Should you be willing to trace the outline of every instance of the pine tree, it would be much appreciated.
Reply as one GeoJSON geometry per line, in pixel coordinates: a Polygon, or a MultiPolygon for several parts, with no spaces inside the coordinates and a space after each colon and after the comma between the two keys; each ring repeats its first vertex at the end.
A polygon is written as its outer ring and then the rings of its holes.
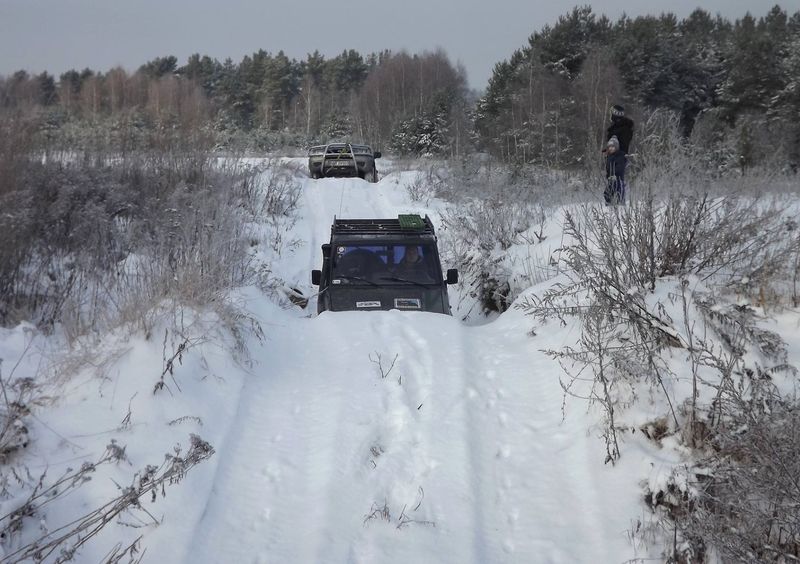
{"type": "Polygon", "coordinates": [[[220,78],[222,65],[215,59],[211,59],[208,55],[201,56],[196,53],[189,57],[186,64],[175,71],[177,75],[181,76],[194,81],[200,85],[208,97],[212,98],[216,96],[220,78]]]}
{"type": "Polygon", "coordinates": [[[542,63],[550,70],[563,76],[568,79],[573,79],[577,74],[583,62],[591,49],[598,45],[606,43],[611,30],[611,25],[605,15],[597,19],[590,6],[574,7],[572,12],[565,16],[561,16],[553,27],[545,26],[541,32],[533,34],[529,40],[529,46],[539,54],[542,63]]]}
{"type": "Polygon", "coordinates": [[[363,58],[357,51],[351,49],[344,51],[336,57],[329,60],[326,69],[326,79],[331,89],[337,92],[346,93],[351,91],[358,90],[363,83],[367,76],[367,66],[363,58]]]}
{"type": "Polygon", "coordinates": [[[321,100],[324,87],[324,74],[326,62],[324,57],[317,50],[308,55],[306,59],[299,67],[300,81],[298,88],[302,103],[305,116],[305,135],[309,138],[318,131],[319,123],[321,123],[323,110],[321,100]]]}
{"type": "Polygon", "coordinates": [[[785,12],[776,6],[767,17],[758,22],[749,13],[735,23],[725,64],[726,76],[719,89],[719,101],[725,118],[732,124],[741,113],[752,111],[762,113],[767,109],[773,96],[784,88],[785,81],[780,70],[779,63],[785,53],[787,33],[787,20],[785,12]]]}
{"type": "MultiPolygon", "coordinates": [[[[800,168],[800,33],[795,32],[794,37],[786,44],[785,57],[781,62],[780,68],[785,79],[785,84],[770,101],[769,115],[777,131],[784,130],[786,134],[776,137],[785,147],[788,164],[793,172],[798,172],[800,168]]],[[[800,24],[800,12],[794,16],[800,24]]]]}
{"type": "Polygon", "coordinates": [[[60,74],[58,89],[59,89],[59,99],[64,108],[69,112],[75,106],[80,93],[82,82],[81,74],[73,69],[60,74]]]}
{"type": "Polygon", "coordinates": [[[224,62],[220,71],[219,87],[218,91],[221,99],[222,107],[219,124],[222,128],[227,129],[234,127],[249,129],[253,126],[253,117],[255,110],[255,105],[245,82],[240,73],[240,68],[235,65],[229,57],[224,62]]]}
{"type": "Polygon", "coordinates": [[[58,99],[54,77],[46,72],[42,72],[41,74],[35,77],[38,89],[38,103],[43,106],[50,106],[56,103],[58,99]]]}
{"type": "Polygon", "coordinates": [[[139,72],[152,79],[156,79],[174,73],[177,69],[177,58],[171,55],[164,57],[158,57],[146,63],[139,68],[139,72]]]}
{"type": "Polygon", "coordinates": [[[288,118],[287,114],[293,100],[299,93],[301,70],[300,64],[288,58],[282,50],[276,56],[267,58],[262,62],[263,70],[263,77],[259,91],[259,97],[264,105],[267,116],[267,124],[270,129],[281,129],[286,127],[288,118]]]}
{"type": "Polygon", "coordinates": [[[680,103],[681,107],[677,108],[681,114],[681,127],[685,138],[690,136],[698,115],[716,104],[716,93],[723,76],[723,44],[727,41],[730,34],[730,25],[719,16],[714,20],[707,12],[697,9],[678,26],[682,37],[682,57],[683,63],[679,69],[681,85],[680,103]]]}
{"type": "Polygon", "coordinates": [[[423,113],[401,121],[392,134],[390,145],[396,152],[407,155],[422,156],[447,155],[450,151],[450,136],[451,110],[455,99],[454,92],[441,91],[437,95],[434,102],[429,110],[423,113]]]}

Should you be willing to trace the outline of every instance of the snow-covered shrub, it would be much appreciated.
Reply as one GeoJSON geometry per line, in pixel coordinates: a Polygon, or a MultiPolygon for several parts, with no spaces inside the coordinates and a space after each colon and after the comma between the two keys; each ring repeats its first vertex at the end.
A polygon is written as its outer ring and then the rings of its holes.
{"type": "Polygon", "coordinates": [[[796,480],[798,455],[797,428],[796,370],[788,364],[787,350],[779,335],[764,328],[757,309],[763,295],[786,295],[795,276],[800,245],[789,206],[783,200],[732,197],[716,198],[700,194],[637,201],[624,208],[585,207],[566,214],[565,233],[568,239],[562,252],[566,279],[540,296],[533,296],[521,306],[540,319],[578,317],[583,328],[578,344],[549,352],[566,371],[564,392],[589,399],[602,407],[608,462],[625,454],[619,433],[629,426],[625,410],[645,394],[664,410],[657,438],[647,431],[643,434],[660,442],[668,435],[696,453],[700,461],[688,465],[667,484],[650,484],[646,499],[657,511],[655,527],[669,535],[672,561],[703,561],[714,550],[725,561],[780,561],[798,551],[798,493],[796,480]]]}
{"type": "Polygon", "coordinates": [[[548,218],[547,209],[556,202],[575,199],[576,191],[567,187],[566,175],[534,167],[510,167],[499,165],[486,155],[474,155],[447,161],[430,160],[428,165],[407,188],[412,199],[426,204],[435,197],[451,203],[442,213],[439,233],[444,262],[458,265],[463,277],[459,288],[472,299],[476,299],[484,312],[504,311],[519,293],[542,278],[543,259],[529,250],[547,238],[544,231],[548,218]],[[522,269],[527,275],[517,276],[522,269]],[[519,261],[526,263],[520,270],[519,261]]]}
{"type": "Polygon", "coordinates": [[[710,553],[715,553],[721,562],[793,562],[800,558],[800,494],[797,481],[800,471],[800,404],[772,393],[767,402],[746,402],[729,411],[730,417],[726,424],[716,427],[707,440],[710,448],[700,453],[700,458],[695,464],[675,471],[666,484],[647,489],[646,500],[658,518],[656,526],[669,538],[673,539],[668,556],[675,562],[704,562],[710,553]]]}
{"type": "Polygon", "coordinates": [[[798,371],[789,364],[786,345],[778,334],[761,326],[761,318],[754,309],[741,303],[730,304],[708,292],[689,291],[689,282],[684,280],[682,292],[684,337],[691,370],[692,393],[682,407],[684,441],[694,451],[694,461],[674,471],[668,481],[648,484],[645,499],[656,515],[651,530],[662,531],[672,540],[667,556],[678,562],[703,560],[714,554],[723,561],[784,562],[796,557],[800,548],[800,497],[796,477],[800,475],[799,408],[795,390],[798,371]]]}
{"type": "Polygon", "coordinates": [[[262,127],[246,129],[222,120],[211,125],[205,126],[214,141],[214,148],[219,153],[245,154],[259,156],[269,153],[281,154],[289,156],[303,156],[311,143],[304,133],[285,130],[276,131],[262,127]]]}
{"type": "Polygon", "coordinates": [[[352,116],[348,114],[340,114],[334,113],[328,116],[327,122],[322,125],[320,129],[320,142],[327,142],[348,141],[355,129],[352,116]]]}
{"type": "MultiPolygon", "coordinates": [[[[250,228],[244,207],[255,171],[234,160],[219,163],[202,148],[184,152],[180,145],[168,150],[133,151],[123,154],[87,151],[58,159],[35,160],[30,153],[20,158],[12,190],[4,190],[0,231],[5,255],[0,272],[0,323],[29,318],[45,329],[58,324],[69,338],[127,323],[150,331],[153,315],[184,304],[204,308],[209,304],[225,304],[223,297],[229,288],[242,284],[250,275],[250,228]]],[[[276,201],[274,205],[291,207],[291,203],[276,201]]]]}
{"type": "Polygon", "coordinates": [[[706,194],[671,195],[662,200],[646,199],[621,208],[606,209],[595,206],[583,206],[578,213],[566,212],[566,233],[576,244],[568,247],[570,266],[577,267],[580,279],[599,279],[605,284],[610,276],[623,292],[629,288],[653,290],[657,278],[692,274],[730,284],[746,280],[750,287],[769,284],[777,275],[784,280],[790,271],[786,267],[795,257],[800,243],[794,222],[785,212],[786,205],[782,200],[732,197],[712,198],[706,194]]]}
{"type": "Polygon", "coordinates": [[[28,219],[28,212],[33,208],[35,201],[34,194],[19,188],[25,184],[31,168],[30,156],[34,148],[35,122],[18,117],[0,120],[0,211],[0,280],[0,324],[5,323],[14,316],[14,304],[5,297],[12,295],[13,289],[21,275],[26,256],[30,252],[28,248],[33,241],[32,228],[28,219]]]}
{"type": "Polygon", "coordinates": [[[416,177],[413,181],[406,184],[406,190],[411,200],[426,206],[430,204],[431,200],[439,195],[444,195],[446,188],[446,180],[441,175],[437,173],[437,167],[430,166],[427,171],[421,171],[417,173],[416,177]]]}
{"type": "Polygon", "coordinates": [[[261,187],[258,191],[262,200],[260,213],[270,216],[288,216],[296,209],[301,193],[301,186],[297,179],[299,166],[295,163],[275,161],[268,161],[261,170],[268,171],[266,185],[261,187]]]}
{"type": "MultiPolygon", "coordinates": [[[[730,292],[740,290],[742,281],[753,287],[763,287],[790,279],[800,243],[795,235],[786,236],[786,218],[779,204],[732,198],[712,200],[704,195],[666,198],[662,203],[651,200],[636,202],[627,207],[607,209],[586,205],[576,213],[565,212],[565,235],[571,240],[562,251],[568,282],[551,289],[539,298],[531,298],[525,308],[543,319],[576,315],[584,321],[584,327],[605,330],[612,349],[624,351],[624,358],[616,359],[613,372],[621,381],[647,379],[667,395],[664,379],[670,375],[669,367],[659,354],[664,347],[687,347],[687,336],[680,335],[662,302],[652,304],[648,297],[656,288],[657,282],[666,278],[696,276],[730,292]],[[600,327],[593,317],[597,311],[608,312],[609,320],[600,327]],[[592,306],[579,307],[578,302],[588,296],[592,306]]],[[[598,351],[587,351],[585,347],[557,353],[594,367],[600,380],[608,377],[608,371],[597,364],[598,351]]],[[[679,424],[675,406],[670,405],[671,417],[677,429],[679,424]]]]}
{"type": "MultiPolygon", "coordinates": [[[[70,522],[46,525],[47,507],[89,482],[99,467],[127,460],[124,447],[112,440],[98,459],[92,462],[87,461],[56,479],[48,478],[46,472],[36,480],[28,474],[35,485],[27,497],[15,499],[5,507],[0,520],[0,547],[3,562],[12,563],[49,561],[62,563],[74,560],[82,546],[89,542],[107,526],[124,515],[134,515],[139,522],[157,524],[158,520],[143,506],[143,502],[156,502],[159,493],[166,497],[166,486],[180,483],[190,470],[213,455],[215,451],[212,446],[197,435],[191,434],[189,448],[184,452],[178,445],[172,454],[167,453],[160,465],[149,465],[134,474],[128,487],[118,486],[119,495],[99,507],[87,510],[70,522]],[[32,522],[39,524],[39,530],[35,532],[32,522]]],[[[106,562],[141,561],[139,542],[141,536],[128,546],[118,545],[107,557],[106,562]]]]}
{"type": "Polygon", "coordinates": [[[665,178],[682,181],[688,180],[695,171],[696,162],[692,153],[692,148],[681,135],[678,114],[665,110],[657,110],[652,112],[648,112],[637,126],[633,144],[634,161],[638,170],[651,172],[651,176],[645,175],[640,180],[650,184],[657,178],[665,178]]]}
{"type": "Polygon", "coordinates": [[[2,398],[0,402],[0,466],[8,464],[16,455],[19,451],[27,446],[30,440],[27,420],[31,414],[31,410],[45,393],[30,378],[16,379],[7,378],[2,371],[2,359],[0,359],[0,387],[2,391],[2,398]]]}
{"type": "Polygon", "coordinates": [[[768,120],[763,112],[742,112],[733,126],[725,117],[724,112],[718,109],[713,109],[700,114],[689,141],[694,148],[695,159],[702,168],[722,176],[761,175],[773,176],[782,171],[792,171],[786,163],[792,163],[796,133],[795,119],[786,119],[768,120]]]}
{"type": "Polygon", "coordinates": [[[444,242],[445,254],[456,264],[460,266],[465,283],[470,285],[469,291],[478,301],[485,312],[505,311],[514,299],[510,279],[513,273],[507,262],[510,258],[507,252],[512,246],[521,244],[532,245],[538,242],[532,233],[541,233],[546,217],[545,209],[530,198],[521,187],[510,187],[480,199],[467,199],[455,206],[449,207],[442,215],[442,226],[447,232],[444,242]]]}
{"type": "Polygon", "coordinates": [[[392,150],[399,154],[421,156],[426,157],[445,154],[449,151],[447,120],[445,114],[428,114],[409,118],[401,121],[393,130],[389,145],[392,150]]]}

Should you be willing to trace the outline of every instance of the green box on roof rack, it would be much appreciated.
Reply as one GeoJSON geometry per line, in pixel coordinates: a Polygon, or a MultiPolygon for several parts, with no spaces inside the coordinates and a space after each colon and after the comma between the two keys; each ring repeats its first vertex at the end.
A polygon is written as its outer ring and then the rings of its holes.
{"type": "Polygon", "coordinates": [[[402,214],[398,216],[398,220],[401,228],[409,230],[424,230],[426,226],[424,220],[417,214],[402,214]]]}

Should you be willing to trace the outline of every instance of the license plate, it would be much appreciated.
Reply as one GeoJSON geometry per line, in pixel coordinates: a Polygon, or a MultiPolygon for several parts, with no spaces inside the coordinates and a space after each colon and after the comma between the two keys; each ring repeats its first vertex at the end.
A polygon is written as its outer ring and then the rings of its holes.
{"type": "Polygon", "coordinates": [[[351,161],[343,160],[333,161],[333,166],[342,167],[347,166],[351,167],[353,166],[353,162],[351,161]]]}
{"type": "Polygon", "coordinates": [[[380,301],[359,301],[357,302],[356,303],[356,307],[359,308],[380,308],[382,305],[380,301]]]}

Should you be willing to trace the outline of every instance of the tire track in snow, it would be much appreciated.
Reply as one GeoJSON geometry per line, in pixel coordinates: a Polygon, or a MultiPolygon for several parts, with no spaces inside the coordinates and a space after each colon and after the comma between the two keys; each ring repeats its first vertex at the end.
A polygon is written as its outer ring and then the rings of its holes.
{"type": "MultiPolygon", "coordinates": [[[[353,562],[408,562],[426,551],[420,547],[430,546],[428,553],[443,553],[435,547],[447,546],[448,562],[483,562],[481,539],[485,534],[480,521],[480,511],[475,502],[476,473],[472,464],[473,436],[465,422],[469,412],[469,401],[462,381],[465,368],[464,349],[461,345],[464,328],[451,318],[408,312],[379,313],[370,324],[378,345],[385,371],[397,354],[397,362],[385,380],[379,380],[383,398],[381,407],[386,412],[376,414],[373,434],[384,448],[366,478],[371,496],[380,506],[385,500],[391,515],[391,524],[372,519],[354,541],[350,554],[353,562]],[[441,325],[441,337],[433,342],[415,327],[432,324],[441,325]],[[386,534],[397,529],[401,511],[412,521],[400,527],[400,533],[386,534]],[[447,364],[443,365],[442,347],[450,348],[447,364]],[[472,539],[465,542],[465,530],[472,539]]],[[[380,379],[378,367],[374,378],[380,379]]]]}
{"type": "Polygon", "coordinates": [[[550,381],[553,371],[549,360],[516,332],[501,333],[499,326],[475,330],[485,351],[483,366],[485,393],[492,399],[487,404],[486,430],[497,438],[493,467],[495,498],[486,504],[493,512],[492,521],[501,534],[499,548],[508,560],[515,554],[538,554],[543,562],[574,562],[583,560],[569,555],[570,540],[554,537],[553,530],[570,530],[579,516],[564,509],[574,506],[573,494],[581,485],[571,480],[570,465],[554,453],[560,451],[577,438],[562,423],[558,408],[561,404],[561,390],[557,381],[550,381]]]}
{"type": "MultiPolygon", "coordinates": [[[[451,395],[449,412],[456,414],[454,432],[461,441],[461,459],[464,463],[460,470],[464,486],[463,498],[466,506],[463,511],[469,511],[469,522],[464,525],[472,531],[471,548],[471,558],[463,561],[478,562],[497,562],[490,554],[489,541],[492,533],[487,527],[485,516],[485,493],[484,478],[486,470],[485,445],[481,440],[483,433],[480,422],[477,420],[475,406],[480,397],[473,386],[477,354],[469,329],[459,325],[458,338],[449,340],[458,344],[457,365],[450,367],[452,382],[445,382],[451,395]]],[[[452,532],[454,542],[458,542],[459,530],[455,528],[452,532]]],[[[450,469],[450,474],[459,472],[455,469],[450,469]]],[[[451,413],[444,416],[450,418],[451,413]]]]}
{"type": "Polygon", "coordinates": [[[560,408],[564,396],[551,360],[540,349],[561,346],[547,342],[547,338],[530,338],[520,331],[507,317],[488,327],[474,328],[472,351],[476,351],[475,387],[486,400],[480,425],[483,436],[496,438],[495,454],[486,453],[486,460],[492,461],[484,471],[494,490],[486,493],[484,506],[488,528],[497,532],[491,543],[492,550],[491,561],[514,561],[536,555],[536,561],[558,563],[614,561],[614,552],[607,549],[608,544],[607,508],[602,506],[597,494],[600,483],[595,473],[602,459],[597,437],[586,430],[590,420],[583,402],[567,402],[567,418],[562,422],[560,408]]]}
{"type": "Polygon", "coordinates": [[[343,518],[351,520],[351,529],[360,525],[364,507],[359,503],[356,511],[352,506],[359,493],[349,489],[348,471],[353,449],[352,437],[358,433],[360,415],[367,407],[362,403],[353,401],[352,386],[360,375],[348,375],[330,365],[330,352],[348,345],[329,332],[333,324],[316,324],[307,320],[296,320],[286,327],[286,332],[267,345],[260,364],[263,368],[244,391],[236,427],[241,430],[218,454],[225,458],[221,463],[208,511],[196,534],[196,548],[186,562],[314,562],[343,560],[347,539],[332,538],[343,518]],[[286,352],[296,348],[295,340],[303,333],[307,342],[320,354],[287,358],[286,352]]]}
{"type": "Polygon", "coordinates": [[[384,534],[391,528],[395,528],[404,504],[413,503],[426,458],[426,447],[420,440],[416,418],[410,406],[408,386],[422,375],[408,371],[407,361],[410,347],[407,335],[402,329],[402,315],[397,312],[377,312],[369,317],[368,331],[373,337],[369,357],[372,364],[371,377],[380,399],[369,419],[364,440],[360,448],[362,456],[355,457],[354,466],[362,468],[362,478],[365,484],[364,501],[372,504],[366,508],[364,526],[354,538],[349,549],[349,559],[353,562],[385,561],[385,554],[397,554],[399,546],[384,534]],[[385,508],[389,510],[388,523],[385,515],[373,512],[385,508]]]}

